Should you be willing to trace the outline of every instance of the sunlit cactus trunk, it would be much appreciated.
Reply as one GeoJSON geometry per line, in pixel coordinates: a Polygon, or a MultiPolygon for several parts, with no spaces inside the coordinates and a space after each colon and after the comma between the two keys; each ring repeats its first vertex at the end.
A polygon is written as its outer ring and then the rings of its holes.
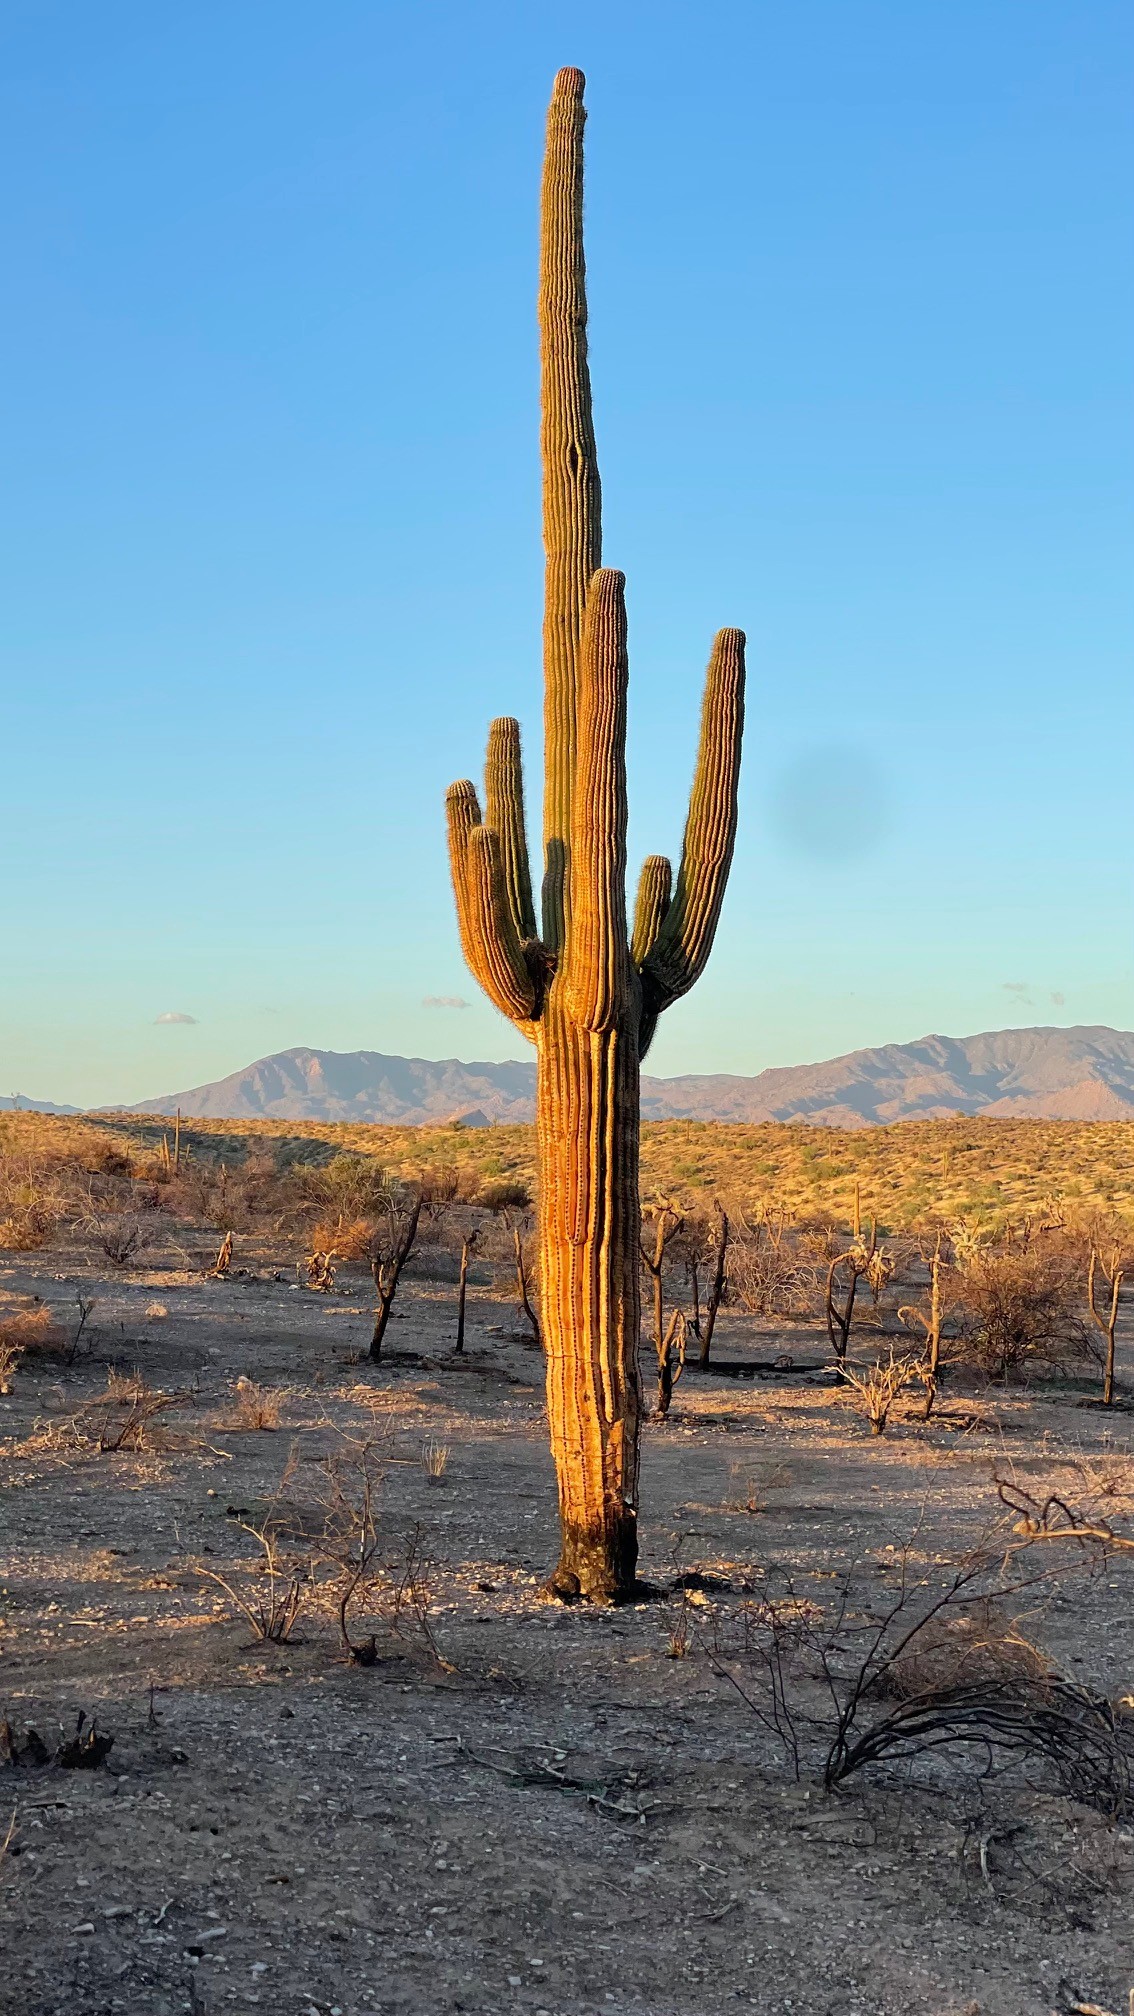
{"type": "Polygon", "coordinates": [[[639,1426],[639,1065],[661,1014],[701,974],[712,944],[732,853],[743,711],[744,637],[736,629],[719,632],[710,661],[695,778],[676,885],[667,859],[650,856],[642,871],[632,933],[626,915],[626,622],[623,575],[601,567],[600,493],[591,414],[582,229],[582,73],[565,69],[557,77],[549,115],[542,199],[540,293],[545,589],[545,760],[542,931],[537,935],[527,848],[518,723],[498,719],[489,732],[484,819],[474,784],[461,781],[448,792],[450,857],[462,944],[470,969],[498,1008],[537,1046],[540,1260],[550,1436],[558,1477],[563,1547],[549,1586],[561,1596],[608,1603],[631,1595],[636,1581],[639,1426]]]}
{"type": "Polygon", "coordinates": [[[540,1028],[537,1123],[541,1178],[540,1248],[549,1430],[557,1465],[562,1545],[551,1587],[564,1596],[611,1602],[632,1589],[636,1573],[638,1450],[641,1399],[637,1354],[640,1320],[638,1260],[638,1034],[628,1019],[621,1028],[596,1033],[581,1028],[559,1004],[550,999],[540,1028]]]}

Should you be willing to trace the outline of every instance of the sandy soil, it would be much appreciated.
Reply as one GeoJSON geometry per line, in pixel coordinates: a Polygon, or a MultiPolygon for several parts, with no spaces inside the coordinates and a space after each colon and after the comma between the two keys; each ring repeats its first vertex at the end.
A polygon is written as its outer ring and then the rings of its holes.
{"type": "MultiPolygon", "coordinates": [[[[1068,1453],[1106,1448],[1107,1424],[1072,1392],[956,1403],[985,1422],[971,1433],[899,1420],[882,1443],[829,1387],[796,1370],[756,1379],[682,1379],[670,1423],[649,1425],[644,1454],[643,1571],[666,1596],[606,1615],[548,1606],[539,1585],[554,1556],[554,1497],[537,1354],[511,1338],[514,1312],[477,1291],[465,1364],[451,1360],[452,1288],[423,1279],[407,1286],[381,1369],[357,1362],[369,1334],[366,1283],[331,1298],[295,1289],[281,1257],[257,1253],[254,1278],[209,1282],[176,1263],[99,1274],[81,1254],[32,1256],[0,1277],[6,1295],[40,1295],[69,1322],[78,1294],[98,1296],[78,1358],[26,1359],[1,1407],[3,1544],[0,1712],[54,1744],[83,1710],[116,1740],[101,1770],[0,1769],[0,1837],[14,1809],[18,1829],[0,1869],[2,2007],[29,2016],[264,2010],[346,2016],[372,2011],[699,2016],[736,2007],[824,2016],[1039,2016],[1090,2002],[1125,2016],[1134,1984],[1133,1833],[1016,1776],[984,1785],[944,1762],[927,1778],[877,1770],[826,1798],[814,1779],[818,1737],[806,1729],[802,1780],[727,1675],[758,1694],[759,1678],[734,1660],[742,1608],[784,1567],[809,1602],[827,1603],[853,1561],[885,1579],[886,1550],[915,1536],[923,1559],[978,1539],[995,1507],[994,1459],[1041,1479],[1068,1453]],[[354,1634],[377,1633],[377,1664],[346,1663],[327,1606],[313,1597],[286,1645],[259,1644],[205,1568],[237,1582],[256,1545],[246,1530],[276,1491],[310,1515],[312,1487],[344,1435],[374,1439],[383,1467],[379,1515],[388,1591],[354,1634]],[[188,1396],[133,1454],[77,1446],[66,1424],[116,1370],[188,1396]],[[231,1426],[241,1375],[279,1392],[283,1416],[275,1431],[231,1426]],[[390,1610],[412,1548],[419,1602],[390,1610]],[[428,1443],[450,1451],[435,1483],[420,1460],[428,1443]],[[674,1590],[689,1570],[709,1586],[674,1590]]],[[[1064,1668],[1119,1694],[1134,1682],[1133,1564],[1066,1585],[1045,1607],[1042,1641],[1064,1668]]],[[[816,1336],[786,1340],[798,1367],[825,1359],[816,1336]]],[[[763,1336],[740,1346],[768,1365],[785,1340],[763,1336]]]]}

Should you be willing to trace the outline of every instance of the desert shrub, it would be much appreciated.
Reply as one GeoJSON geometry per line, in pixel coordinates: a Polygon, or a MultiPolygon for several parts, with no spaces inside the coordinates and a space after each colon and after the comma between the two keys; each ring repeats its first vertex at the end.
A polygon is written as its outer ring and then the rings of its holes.
{"type": "Polygon", "coordinates": [[[227,1574],[199,1565],[194,1571],[200,1579],[220,1589],[229,1602],[232,1615],[243,1617],[251,1629],[254,1642],[286,1645],[291,1640],[300,1610],[312,1584],[311,1559],[294,1554],[270,1518],[258,1524],[240,1521],[238,1528],[253,1540],[261,1552],[251,1565],[241,1562],[227,1574]]]}
{"type": "Polygon", "coordinates": [[[93,1173],[130,1178],[134,1169],[134,1159],[129,1150],[121,1144],[111,1140],[96,1146],[87,1159],[89,1168],[93,1173]]]}
{"type": "Polygon", "coordinates": [[[160,1170],[157,1180],[150,1183],[154,1206],[192,1223],[209,1225],[220,1231],[246,1231],[269,1227],[277,1230],[311,1205],[303,1181],[304,1174],[282,1165],[275,1153],[253,1149],[232,1163],[223,1158],[190,1157],[187,1149],[178,1172],[160,1170]]]}
{"type": "MultiPolygon", "coordinates": [[[[796,1590],[789,1574],[770,1574],[761,1600],[744,1606],[713,1643],[698,1639],[718,1671],[730,1678],[733,1659],[747,1667],[739,1695],[756,1717],[780,1742],[798,1779],[806,1765],[817,1765],[828,1791],[876,1764],[928,1772],[939,1788],[948,1769],[957,1783],[978,1782],[1015,1764],[1030,1785],[1041,1771],[1053,1789],[1116,1820],[1134,1814],[1134,1717],[1098,1690],[1061,1676],[1022,1628],[1030,1612],[1015,1608],[1036,1580],[1036,1562],[1023,1559],[1040,1541],[1061,1537],[1015,1515],[1034,1502],[1012,1491],[1008,1519],[992,1522],[975,1548],[952,1563],[942,1556],[926,1562],[917,1541],[886,1550],[885,1561],[847,1571],[832,1603],[822,1607],[796,1590]],[[809,1696],[819,1679],[829,1707],[815,1717],[809,1696]]],[[[1082,1530],[1063,1527],[1062,1537],[1084,1541],[1082,1530]]]]}
{"type": "Polygon", "coordinates": [[[293,1213],[297,1200],[296,1184],[293,1173],[281,1168],[275,1156],[269,1152],[248,1153],[234,1168],[225,1170],[226,1214],[220,1221],[223,1229],[247,1230],[270,1225],[279,1226],[293,1213]]]}
{"type": "Polygon", "coordinates": [[[335,1219],[322,1217],[310,1228],[309,1239],[311,1252],[345,1261],[363,1262],[368,1259],[375,1221],[364,1217],[349,1219],[341,1216],[335,1219]]]}
{"type": "Polygon", "coordinates": [[[20,1251],[35,1250],[50,1242],[65,1207],[63,1191],[53,1172],[39,1168],[31,1158],[0,1156],[0,1247],[20,1251]]]}
{"type": "Polygon", "coordinates": [[[440,1217],[444,1215],[446,1208],[457,1202],[461,1194],[462,1182],[460,1169],[453,1165],[438,1163],[421,1171],[418,1182],[424,1204],[440,1217]]]}
{"type": "Polygon", "coordinates": [[[803,1236],[794,1232],[784,1213],[768,1210],[751,1219],[735,1218],[728,1256],[728,1291],[730,1299],[751,1315],[764,1317],[802,1313],[812,1304],[816,1291],[816,1268],[803,1236]]]}
{"type": "Polygon", "coordinates": [[[481,1183],[474,1200],[493,1213],[501,1213],[508,1210],[526,1211],[532,1202],[529,1187],[522,1179],[512,1177],[500,1177],[481,1183]]]}
{"type": "Polygon", "coordinates": [[[87,1220],[87,1229],[94,1242],[114,1266],[124,1267],[150,1243],[150,1233],[137,1216],[129,1214],[94,1214],[87,1220]]]}
{"type": "Polygon", "coordinates": [[[1084,1328],[1078,1318],[1080,1286],[1074,1254],[1059,1239],[1010,1231],[995,1241],[961,1226],[953,1232],[956,1261],[956,1303],[962,1332],[951,1353],[977,1365],[987,1376],[1007,1380],[1023,1376],[1035,1362],[1053,1362],[1087,1350],[1084,1328]]]}
{"type": "Polygon", "coordinates": [[[304,1179],[308,1193],[315,1203],[330,1207],[336,1218],[351,1219],[373,1218],[383,1207],[396,1185],[387,1170],[372,1157],[356,1153],[343,1153],[333,1157],[323,1168],[307,1170],[304,1179]]]}
{"type": "Polygon", "coordinates": [[[894,1403],[904,1390],[924,1376],[925,1369],[921,1362],[908,1356],[896,1356],[891,1346],[888,1358],[867,1366],[855,1365],[844,1361],[839,1368],[842,1382],[850,1389],[859,1410],[868,1421],[874,1434],[881,1437],[885,1432],[894,1403]]]}
{"type": "Polygon", "coordinates": [[[73,1425],[80,1439],[103,1453],[139,1453],[168,1442],[168,1416],[171,1410],[191,1403],[192,1395],[187,1392],[171,1392],[150,1388],[141,1372],[124,1373],[111,1369],[105,1391],[86,1401],[73,1417],[73,1425]]]}
{"type": "Polygon", "coordinates": [[[181,1171],[164,1189],[163,1203],[166,1210],[192,1223],[213,1223],[213,1193],[217,1185],[217,1169],[207,1162],[195,1160],[184,1165],[181,1171]]]}

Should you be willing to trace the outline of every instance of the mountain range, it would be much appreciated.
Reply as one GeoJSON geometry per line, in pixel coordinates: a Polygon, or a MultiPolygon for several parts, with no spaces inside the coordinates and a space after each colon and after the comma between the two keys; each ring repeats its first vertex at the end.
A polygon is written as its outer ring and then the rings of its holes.
{"type": "Polygon", "coordinates": [[[32,1111],[57,1115],[70,1115],[79,1113],[81,1109],[67,1105],[61,1105],[20,1093],[0,1096],[0,1112],[9,1111],[32,1111]]]}
{"type": "MultiPolygon", "coordinates": [[[[1134,1034],[1101,1027],[1039,1027],[986,1033],[962,1039],[930,1035],[916,1042],[856,1051],[824,1063],[768,1069],[752,1077],[718,1074],[642,1079],[642,1115],[651,1120],[686,1118],[736,1122],[791,1121],[856,1128],[908,1119],[964,1115],[1089,1121],[1134,1120],[1134,1034]]],[[[129,1111],[192,1117],[438,1124],[456,1119],[472,1125],[530,1122],[534,1112],[534,1059],[499,1063],[407,1058],[369,1051],[344,1053],[296,1047],[257,1061],[219,1081],[133,1106],[129,1111]]]]}

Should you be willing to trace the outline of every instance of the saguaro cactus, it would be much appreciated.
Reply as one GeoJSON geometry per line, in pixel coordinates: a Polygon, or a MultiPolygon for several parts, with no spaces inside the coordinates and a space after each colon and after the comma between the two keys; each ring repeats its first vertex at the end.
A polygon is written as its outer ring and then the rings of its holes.
{"type": "Polygon", "coordinates": [[[695,983],[710,953],[733,849],[743,710],[744,635],[736,629],[718,633],[709,663],[697,764],[676,887],[668,860],[650,856],[642,870],[632,934],[626,918],[626,729],[627,661],[623,575],[601,566],[600,501],[587,355],[582,215],[584,75],[568,68],[557,75],[549,111],[542,195],[540,290],[545,618],[545,761],[542,932],[537,935],[526,841],[519,727],[511,718],[494,721],[488,739],[484,817],[472,782],[455,783],[447,797],[452,875],[464,955],[491,1000],[537,1048],[540,1261],[550,1435],[558,1476],[562,1547],[549,1587],[562,1596],[607,1603],[632,1594],[636,1576],[639,1445],[639,1066],[662,1011],[695,983]]]}

